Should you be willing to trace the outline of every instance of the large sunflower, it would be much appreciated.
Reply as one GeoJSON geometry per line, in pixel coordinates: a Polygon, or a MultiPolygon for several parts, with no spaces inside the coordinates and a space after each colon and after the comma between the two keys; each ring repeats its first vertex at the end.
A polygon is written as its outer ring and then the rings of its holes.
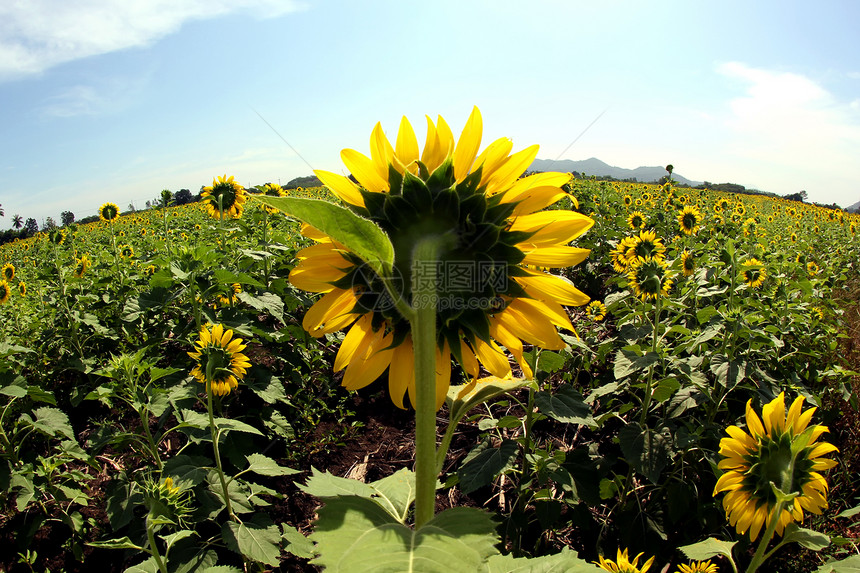
{"type": "Polygon", "coordinates": [[[803,397],[796,398],[786,413],[784,392],[763,407],[761,418],[754,412],[751,399],[746,406],[746,431],[736,426],[729,426],[726,431],[729,436],[721,439],[719,452],[722,458],[717,467],[725,472],[718,480],[714,489],[715,496],[721,492],[728,492],[722,502],[730,523],[740,535],[749,531],[750,539],[754,541],[761,530],[771,522],[777,501],[773,486],[778,487],[786,494],[798,494],[795,498],[787,502],[780,513],[775,531],[780,536],[788,523],[803,520],[803,510],[818,514],[827,506],[827,484],[820,472],[836,466],[836,461],[821,457],[839,450],[828,442],[814,443],[828,429],[823,425],[808,426],[816,407],[802,412],[803,397]]]}
{"type": "Polygon", "coordinates": [[[213,218],[220,218],[222,210],[224,217],[237,218],[241,217],[248,198],[246,190],[230,175],[229,179],[226,175],[214,178],[211,187],[204,187],[200,197],[204,202],[207,213],[213,218]]]}
{"type": "Polygon", "coordinates": [[[0,277],[10,283],[14,278],[16,273],[16,269],[12,263],[5,263],[0,271],[0,277]]]}
{"type": "Polygon", "coordinates": [[[205,325],[201,328],[198,339],[195,343],[196,347],[195,352],[188,352],[189,356],[196,361],[196,365],[190,373],[201,382],[207,385],[207,391],[211,390],[214,395],[227,395],[234,389],[238,387],[238,381],[243,379],[250,365],[248,358],[241,352],[247,347],[240,338],[233,338],[233,331],[224,329],[222,323],[213,326],[205,325]]]}
{"type": "MultiPolygon", "coordinates": [[[[450,237],[451,243],[435,263],[437,323],[436,366],[436,407],[442,406],[450,383],[452,355],[472,380],[478,377],[481,363],[491,374],[502,378],[513,373],[501,346],[513,355],[527,378],[533,374],[523,355],[523,342],[549,349],[565,348],[556,328],[574,330],[562,305],[583,305],[590,299],[565,278],[534,269],[571,267],[585,259],[590,251],[568,245],[593,225],[593,220],[574,211],[542,210],[567,195],[561,188],[570,180],[566,173],[541,173],[518,180],[537,154],[537,145],[511,155],[512,143],[504,138],[495,141],[479,154],[483,126],[480,112],[475,107],[457,142],[444,118],[427,121],[427,138],[421,153],[411,124],[403,117],[394,147],[377,124],[371,135],[371,158],[347,148],[340,155],[356,181],[324,170],[314,172],[324,184],[358,214],[378,224],[394,245],[395,297],[412,305],[412,276],[423,271],[413,267],[413,247],[420,238],[430,235],[450,237]]],[[[335,360],[335,372],[345,369],[343,385],[352,391],[370,384],[387,370],[391,400],[401,409],[406,392],[415,404],[414,357],[409,321],[400,314],[379,276],[348,249],[306,225],[303,233],[319,242],[297,253],[299,261],[289,277],[295,287],[326,294],[307,312],[302,325],[315,337],[349,328],[335,360]]]]}
{"type": "Polygon", "coordinates": [[[751,288],[757,288],[762,285],[766,276],[766,271],[761,261],[753,257],[741,264],[741,276],[745,284],[751,288]]]}
{"type": "Polygon", "coordinates": [[[632,248],[627,249],[628,267],[638,258],[652,258],[656,260],[664,260],[666,248],[661,239],[657,237],[656,232],[651,230],[642,230],[638,236],[633,237],[632,248]]]}
{"type": "Polygon", "coordinates": [[[690,205],[686,205],[678,212],[677,217],[681,231],[685,234],[692,235],[698,231],[703,219],[701,213],[697,207],[690,205]]]}
{"type": "Polygon", "coordinates": [[[10,299],[11,295],[11,288],[8,283],[4,280],[0,280],[0,305],[5,304],[10,299]]]}
{"type": "Polygon", "coordinates": [[[120,214],[119,207],[114,203],[109,202],[105,203],[99,208],[98,213],[100,220],[107,222],[112,222],[119,218],[120,214]]]}
{"type": "Polygon", "coordinates": [[[631,262],[628,277],[632,291],[644,301],[655,300],[659,297],[668,295],[673,282],[672,275],[667,266],[666,262],[662,259],[649,257],[639,257],[631,262]]]}
{"type": "Polygon", "coordinates": [[[628,549],[622,550],[618,548],[616,560],[606,559],[601,556],[598,561],[593,562],[602,569],[614,573],[645,573],[649,570],[655,559],[653,556],[643,563],[641,567],[638,564],[640,557],[644,554],[640,553],[630,560],[628,556],[628,549]]]}

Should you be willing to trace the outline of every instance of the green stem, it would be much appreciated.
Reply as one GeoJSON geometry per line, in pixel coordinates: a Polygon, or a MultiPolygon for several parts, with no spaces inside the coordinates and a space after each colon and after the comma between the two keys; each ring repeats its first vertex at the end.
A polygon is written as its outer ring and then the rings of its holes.
{"type": "Polygon", "coordinates": [[[151,432],[149,428],[149,418],[147,408],[142,406],[138,411],[143,431],[147,440],[149,450],[156,464],[159,471],[161,470],[163,465],[158,452],[157,446],[154,440],[151,432]]]}
{"type": "Polygon", "coordinates": [[[778,502],[775,507],[770,517],[770,521],[759,544],[751,562],[746,570],[746,573],[755,573],[767,557],[765,554],[766,549],[774,534],[785,502],[778,502]]]}
{"type": "Polygon", "coordinates": [[[168,573],[167,567],[157,547],[154,534],[154,527],[151,523],[150,519],[151,515],[148,515],[146,521],[147,536],[148,538],[150,548],[150,552],[156,562],[160,573],[168,573]]]}
{"type": "Polygon", "coordinates": [[[221,460],[219,447],[220,431],[217,427],[214,420],[212,390],[211,378],[207,375],[206,389],[207,395],[207,410],[216,467],[220,482],[227,510],[232,520],[238,522],[238,518],[233,511],[229,495],[227,483],[223,469],[221,460]]]}
{"type": "Polygon", "coordinates": [[[421,240],[415,247],[413,253],[412,289],[413,297],[411,327],[415,359],[416,409],[416,460],[415,464],[416,482],[415,524],[416,530],[433,518],[435,507],[435,497],[437,476],[436,453],[435,362],[436,356],[436,269],[435,265],[442,242],[442,237],[432,237],[421,240]]]}

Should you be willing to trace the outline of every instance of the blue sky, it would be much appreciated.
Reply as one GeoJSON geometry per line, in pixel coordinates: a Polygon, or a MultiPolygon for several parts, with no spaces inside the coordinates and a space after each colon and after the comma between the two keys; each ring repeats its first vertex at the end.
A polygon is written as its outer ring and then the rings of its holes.
{"type": "Polygon", "coordinates": [[[379,120],[393,141],[401,116],[408,116],[423,142],[424,115],[443,115],[457,135],[474,104],[483,111],[485,144],[502,135],[512,139],[516,150],[538,142],[542,159],[598,159],[622,167],[674,164],[676,172],[690,179],[737,183],[783,195],[806,189],[811,200],[848,206],[860,200],[860,37],[856,32],[860,3],[779,1],[547,1],[525,2],[458,0],[434,2],[315,0],[32,0],[0,3],[0,201],[6,213],[0,227],[9,228],[13,213],[42,220],[68,209],[81,219],[107,201],[141,207],[165,188],[198,190],[216,175],[230,174],[246,186],[287,180],[320,169],[343,172],[339,151],[347,146],[368,154],[370,131],[379,120]],[[574,139],[599,115],[600,119],[571,146],[574,139]],[[258,113],[294,148],[284,144],[258,113]]]}

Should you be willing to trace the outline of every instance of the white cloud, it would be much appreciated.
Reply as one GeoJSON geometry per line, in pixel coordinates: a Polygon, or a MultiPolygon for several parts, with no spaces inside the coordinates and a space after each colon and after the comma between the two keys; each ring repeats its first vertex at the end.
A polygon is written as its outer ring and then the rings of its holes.
{"type": "Polygon", "coordinates": [[[742,63],[732,62],[717,67],[720,74],[744,83],[744,94],[729,101],[725,124],[732,136],[729,149],[723,149],[727,154],[746,164],[750,174],[757,172],[756,178],[765,188],[782,194],[808,188],[812,200],[848,204],[855,202],[860,194],[860,171],[856,159],[856,151],[860,146],[860,114],[854,101],[841,101],[812,79],[799,74],[754,68],[742,63]]]}
{"type": "Polygon", "coordinates": [[[301,9],[302,5],[296,0],[26,0],[0,3],[0,79],[10,79],[38,73],[61,63],[133,47],[146,46],[169,34],[178,31],[185,21],[217,17],[233,12],[249,12],[260,18],[276,17],[301,9]]]}

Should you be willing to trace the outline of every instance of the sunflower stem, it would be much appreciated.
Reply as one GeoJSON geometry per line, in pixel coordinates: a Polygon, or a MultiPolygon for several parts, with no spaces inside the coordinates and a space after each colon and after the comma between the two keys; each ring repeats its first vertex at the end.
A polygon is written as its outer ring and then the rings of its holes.
{"type": "Polygon", "coordinates": [[[755,573],[770,554],[766,555],[765,552],[769,543],[772,539],[779,521],[779,517],[783,509],[785,501],[779,501],[775,506],[770,516],[770,520],[763,536],[751,561],[745,573],[755,573]]]}
{"type": "Polygon", "coordinates": [[[440,249],[445,242],[442,237],[434,236],[423,239],[414,247],[411,282],[413,295],[411,325],[415,357],[416,411],[416,459],[415,463],[416,483],[415,524],[416,530],[433,518],[435,507],[435,496],[437,476],[436,455],[436,375],[436,285],[437,281],[436,264],[440,249]]]}
{"type": "Polygon", "coordinates": [[[151,523],[152,514],[151,513],[147,515],[146,522],[147,535],[150,551],[149,551],[156,563],[160,573],[168,573],[167,567],[157,547],[154,532],[155,525],[151,523]]]}
{"type": "Polygon", "coordinates": [[[234,521],[238,521],[238,519],[233,511],[227,484],[224,473],[220,456],[219,444],[220,436],[220,431],[215,424],[213,410],[213,391],[211,378],[209,375],[209,364],[207,364],[206,388],[207,398],[207,410],[214,455],[217,471],[219,478],[226,507],[230,518],[234,521]]]}

